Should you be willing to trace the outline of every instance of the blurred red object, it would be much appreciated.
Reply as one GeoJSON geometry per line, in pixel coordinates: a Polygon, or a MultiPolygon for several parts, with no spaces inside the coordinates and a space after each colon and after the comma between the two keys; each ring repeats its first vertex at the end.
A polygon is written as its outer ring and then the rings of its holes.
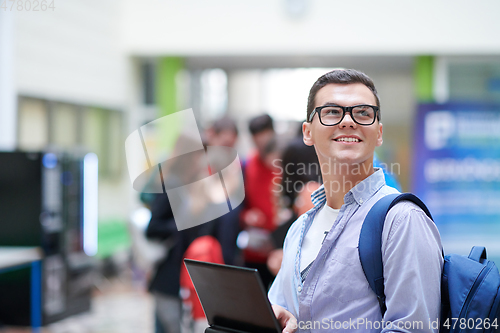
{"type": "MultiPolygon", "coordinates": [[[[189,259],[220,264],[224,264],[224,263],[221,245],[217,239],[211,236],[201,236],[194,240],[187,249],[184,256],[185,259],[189,259]]],[[[184,303],[190,306],[192,310],[192,315],[193,319],[197,319],[206,318],[201,304],[196,293],[195,289],[184,264],[181,271],[180,281],[181,287],[184,291],[185,297],[183,297],[184,303]]]]}

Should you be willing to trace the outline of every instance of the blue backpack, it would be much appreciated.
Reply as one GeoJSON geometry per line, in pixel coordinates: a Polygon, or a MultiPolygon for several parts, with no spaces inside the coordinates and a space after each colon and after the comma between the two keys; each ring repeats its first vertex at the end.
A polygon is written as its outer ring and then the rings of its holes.
{"type": "MultiPolygon", "coordinates": [[[[500,332],[500,275],[498,269],[494,263],[486,259],[486,251],[484,247],[474,246],[468,257],[455,254],[447,255],[444,259],[444,264],[441,282],[441,307],[440,332],[500,332]]],[[[379,200],[371,209],[365,219],[361,231],[359,241],[359,255],[363,270],[371,288],[377,296],[383,317],[386,309],[385,303],[381,240],[383,227],[387,213],[396,203],[405,200],[411,201],[417,205],[432,219],[430,212],[422,201],[412,193],[388,195],[379,200]]]]}

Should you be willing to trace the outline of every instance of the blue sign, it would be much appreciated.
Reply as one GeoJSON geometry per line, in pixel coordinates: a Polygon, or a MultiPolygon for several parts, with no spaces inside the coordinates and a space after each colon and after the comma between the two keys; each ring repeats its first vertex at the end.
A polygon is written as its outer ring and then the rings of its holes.
{"type": "Polygon", "coordinates": [[[419,106],[415,130],[413,172],[413,192],[423,199],[428,206],[440,231],[446,251],[464,254],[474,245],[486,245],[489,255],[500,260],[500,105],[469,104],[463,103],[451,103],[449,104],[424,104],[419,106]]]}

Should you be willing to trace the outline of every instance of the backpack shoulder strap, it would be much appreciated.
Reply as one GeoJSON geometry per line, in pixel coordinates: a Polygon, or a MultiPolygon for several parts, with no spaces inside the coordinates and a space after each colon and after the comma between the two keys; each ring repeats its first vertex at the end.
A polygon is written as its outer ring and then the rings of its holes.
{"type": "Polygon", "coordinates": [[[359,239],[358,250],[362,268],[371,288],[377,296],[383,317],[386,310],[384,288],[383,266],[381,244],[382,246],[382,232],[386,216],[389,210],[397,203],[405,200],[413,202],[417,205],[432,219],[430,212],[422,201],[417,197],[409,192],[402,194],[390,194],[380,199],[369,211],[363,223],[359,239]]]}

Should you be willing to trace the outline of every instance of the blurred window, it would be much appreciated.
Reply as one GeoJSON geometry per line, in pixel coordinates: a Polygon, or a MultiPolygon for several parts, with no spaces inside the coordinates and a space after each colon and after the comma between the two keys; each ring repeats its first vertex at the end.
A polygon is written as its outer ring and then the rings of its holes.
{"type": "Polygon", "coordinates": [[[449,94],[450,100],[459,101],[475,101],[500,103],[500,59],[497,61],[473,62],[450,63],[449,68],[449,94]]]}
{"type": "Polygon", "coordinates": [[[124,124],[123,119],[122,112],[118,111],[107,111],[107,132],[108,136],[107,145],[108,168],[109,176],[117,177],[121,174],[122,168],[124,164],[123,162],[125,158],[123,154],[124,150],[124,141],[125,139],[123,133],[124,124]]]}
{"type": "Polygon", "coordinates": [[[77,126],[78,116],[78,106],[62,103],[54,103],[51,112],[51,143],[62,148],[71,148],[78,144],[78,131],[79,127],[77,126]]]}
{"type": "Polygon", "coordinates": [[[82,145],[87,150],[95,153],[99,159],[99,173],[106,173],[108,165],[105,153],[106,153],[105,122],[105,112],[98,108],[87,108],[83,110],[82,119],[82,124],[83,128],[82,139],[82,145]]]}
{"type": "Polygon", "coordinates": [[[18,121],[18,137],[19,147],[21,150],[32,151],[41,150],[45,148],[49,142],[49,126],[48,128],[49,121],[47,104],[44,100],[29,98],[20,98],[19,104],[18,121]]]}
{"type": "Polygon", "coordinates": [[[221,69],[216,68],[214,69],[207,69],[202,72],[200,77],[201,87],[201,115],[204,121],[212,121],[222,116],[227,111],[228,92],[227,83],[227,75],[225,71],[221,69]]]}
{"type": "Polygon", "coordinates": [[[141,65],[142,94],[142,103],[145,105],[155,105],[156,101],[156,74],[155,76],[156,68],[154,61],[145,60],[141,65]]]}
{"type": "Polygon", "coordinates": [[[123,147],[125,139],[123,135],[123,115],[121,111],[116,111],[91,107],[93,108],[85,108],[82,113],[82,144],[85,150],[93,152],[99,157],[99,169],[100,175],[108,178],[120,176],[124,162],[123,147]]]}
{"type": "Polygon", "coordinates": [[[99,157],[99,168],[100,176],[108,177],[119,177],[123,171],[124,161],[123,147],[125,138],[123,133],[124,123],[124,115],[121,111],[46,100],[21,96],[19,100],[18,119],[18,149],[26,151],[41,151],[52,149],[76,154],[88,152],[94,152],[99,157]]]}
{"type": "Polygon", "coordinates": [[[290,120],[303,121],[306,117],[307,100],[311,87],[318,77],[333,69],[323,68],[298,68],[296,69],[269,69],[264,72],[263,81],[264,88],[263,109],[270,113],[276,120],[290,120]]]}

